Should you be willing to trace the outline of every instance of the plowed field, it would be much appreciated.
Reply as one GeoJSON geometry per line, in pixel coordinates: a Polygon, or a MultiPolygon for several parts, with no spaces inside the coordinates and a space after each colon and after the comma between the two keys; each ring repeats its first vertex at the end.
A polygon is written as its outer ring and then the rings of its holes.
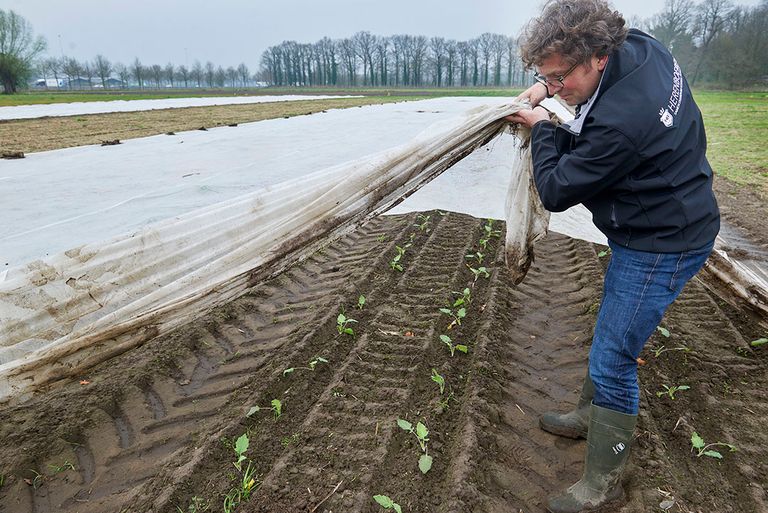
{"type": "MultiPolygon", "coordinates": [[[[584,373],[606,259],[594,245],[553,233],[536,245],[536,260],[524,282],[513,287],[501,261],[501,238],[491,238],[486,251],[478,247],[487,222],[464,215],[432,211],[426,226],[416,214],[378,218],[232,303],[172,333],[118,357],[73,380],[56,384],[25,404],[0,408],[0,512],[163,512],[224,511],[225,497],[240,489],[248,492],[234,512],[382,512],[372,496],[389,495],[406,512],[544,512],[545,496],[573,483],[580,475],[585,442],[558,438],[538,429],[538,415],[548,409],[566,410],[575,403],[584,373]],[[431,470],[422,475],[417,464],[422,451],[415,436],[397,427],[397,419],[423,423],[429,430],[426,452],[434,458],[431,470]],[[452,307],[465,288],[471,291],[460,326],[439,309],[452,307]],[[238,471],[235,441],[245,433],[251,442],[238,471]],[[338,332],[337,320],[340,312],[350,319],[354,335],[338,332]],[[451,354],[441,335],[469,349],[451,354]],[[389,262],[407,243],[399,272],[389,262]],[[490,276],[475,277],[467,265],[487,267],[490,276]],[[254,479],[241,486],[243,472],[249,465],[254,479]],[[268,409],[275,398],[281,402],[280,417],[268,409]],[[442,395],[432,373],[444,376],[445,389],[442,395]],[[465,255],[483,251],[482,264],[465,255]],[[362,309],[356,308],[360,294],[367,299],[362,309]]],[[[660,502],[679,512],[768,512],[767,368],[764,349],[749,347],[759,331],[694,279],[662,322],[670,336],[655,335],[643,353],[641,417],[625,482],[629,500],[622,512],[660,512],[660,502]],[[721,448],[723,460],[692,454],[690,439],[694,430],[709,442],[724,442],[737,446],[737,453],[721,448]],[[664,385],[689,385],[673,397],[656,395],[664,385]]]]}

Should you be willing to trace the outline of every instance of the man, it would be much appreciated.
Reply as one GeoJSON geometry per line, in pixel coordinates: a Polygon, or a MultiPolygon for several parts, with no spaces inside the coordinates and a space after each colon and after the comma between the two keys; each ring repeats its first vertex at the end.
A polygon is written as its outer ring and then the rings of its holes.
{"type": "Polygon", "coordinates": [[[638,413],[637,357],[667,309],[689,279],[703,266],[719,229],[719,213],[712,189],[712,171],[705,156],[706,139],[701,115],[675,59],[658,41],[637,30],[627,30],[623,17],[604,0],[552,0],[545,5],[541,16],[532,20],[525,29],[522,57],[527,67],[536,69],[536,83],[518,98],[529,100],[534,108],[509,116],[509,120],[532,128],[532,155],[535,183],[545,208],[559,212],[581,202],[592,212],[595,225],[607,236],[612,251],[589,357],[589,368],[577,409],[565,414],[545,413],[539,421],[542,428],[557,435],[588,438],[585,466],[581,480],[548,502],[549,511],[559,513],[614,509],[625,496],[619,479],[629,452],[638,413]],[[557,127],[538,102],[555,94],[577,110],[576,120],[557,127]]]}

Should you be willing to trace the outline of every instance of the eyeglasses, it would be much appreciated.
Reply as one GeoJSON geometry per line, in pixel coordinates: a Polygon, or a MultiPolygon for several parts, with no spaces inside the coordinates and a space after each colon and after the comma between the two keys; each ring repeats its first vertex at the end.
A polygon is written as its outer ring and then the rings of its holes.
{"type": "Polygon", "coordinates": [[[581,63],[577,62],[563,74],[558,76],[553,79],[548,79],[543,75],[537,72],[534,73],[535,80],[541,83],[549,89],[549,87],[564,87],[564,81],[569,74],[581,63]]]}

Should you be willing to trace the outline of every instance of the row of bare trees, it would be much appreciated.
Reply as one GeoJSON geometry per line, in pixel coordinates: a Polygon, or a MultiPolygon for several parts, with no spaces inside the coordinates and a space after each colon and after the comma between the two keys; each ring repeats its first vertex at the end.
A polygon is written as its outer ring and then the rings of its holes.
{"type": "Polygon", "coordinates": [[[768,80],[768,0],[763,0],[759,5],[750,8],[736,5],[729,0],[703,0],[696,4],[693,0],[666,0],[664,9],[647,22],[647,30],[668,47],[676,57],[689,81],[693,85],[704,83],[735,87],[757,84],[765,85],[768,80]]]}
{"type": "MultiPolygon", "coordinates": [[[[402,35],[383,37],[362,31],[349,38],[333,40],[326,37],[315,43],[302,43],[287,41],[263,51],[261,62],[261,77],[272,86],[303,86],[468,87],[524,86],[531,83],[520,62],[517,38],[489,33],[468,41],[458,41],[437,37],[402,35]]],[[[692,84],[706,83],[730,86],[765,85],[768,80],[768,0],[754,7],[739,6],[728,0],[666,0],[663,10],[648,20],[632,20],[634,25],[649,32],[671,49],[692,84]]]]}
{"type": "Polygon", "coordinates": [[[91,61],[80,61],[72,57],[46,58],[38,63],[38,74],[44,77],[53,78],[57,83],[62,82],[65,88],[74,89],[90,88],[95,86],[106,88],[134,85],[140,88],[188,87],[248,87],[253,85],[257,78],[251,75],[249,68],[243,63],[236,67],[225,68],[215,65],[210,61],[203,64],[196,60],[191,67],[169,63],[165,65],[143,65],[137,57],[131,64],[113,63],[102,55],[98,55],[91,61]]]}
{"type": "Polygon", "coordinates": [[[662,11],[649,20],[647,30],[672,51],[692,85],[703,83],[717,84],[729,87],[741,87],[756,84],[765,85],[768,80],[768,0],[763,0],[758,6],[746,7],[735,5],[729,0],[703,0],[697,4],[690,0],[667,0],[662,11]]]}
{"type": "MultiPolygon", "coordinates": [[[[253,76],[246,65],[224,68],[208,61],[204,65],[197,61],[190,67],[183,65],[143,65],[137,57],[131,64],[113,63],[101,54],[91,61],[79,61],[73,58],[47,58],[37,62],[37,76],[63,80],[64,86],[73,88],[137,86],[141,88],[180,87],[246,87],[255,85],[351,87],[522,87],[531,84],[531,78],[519,60],[519,40],[510,36],[488,33],[467,41],[409,35],[379,36],[362,30],[348,38],[334,40],[327,37],[313,43],[286,41],[264,51],[261,57],[261,69],[253,76]]],[[[712,84],[730,87],[768,84],[768,0],[753,7],[737,6],[730,0],[666,0],[663,10],[648,20],[633,19],[632,24],[649,32],[671,49],[692,85],[712,84]]],[[[36,53],[28,51],[27,62],[36,53]]],[[[25,62],[19,57],[14,62],[25,62]]]]}
{"type": "Polygon", "coordinates": [[[531,82],[525,77],[518,55],[518,43],[515,38],[499,34],[486,33],[470,41],[457,41],[440,37],[401,35],[383,37],[362,31],[349,38],[333,40],[326,37],[315,43],[304,44],[293,41],[287,41],[267,49],[262,53],[262,76],[269,84],[279,86],[349,86],[420,87],[424,86],[447,87],[479,87],[520,86],[531,82]]]}

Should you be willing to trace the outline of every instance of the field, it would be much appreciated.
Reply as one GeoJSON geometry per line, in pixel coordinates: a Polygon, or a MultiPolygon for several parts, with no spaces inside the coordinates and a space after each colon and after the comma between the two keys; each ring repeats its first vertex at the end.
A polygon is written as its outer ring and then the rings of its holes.
{"type": "MultiPolygon", "coordinates": [[[[547,409],[567,410],[575,403],[583,376],[605,268],[610,257],[598,246],[554,233],[536,245],[536,260],[523,283],[513,287],[502,261],[503,223],[432,210],[427,213],[379,217],[232,303],[70,380],[56,383],[25,404],[0,406],[0,511],[5,512],[321,512],[384,512],[372,497],[386,494],[408,512],[543,513],[545,496],[579,479],[585,442],[551,436],[538,428],[538,416],[547,409]],[[429,430],[426,446],[398,425],[398,418],[429,430]],[[418,469],[421,454],[433,457],[427,474],[418,469]],[[466,258],[483,251],[483,262],[466,258]],[[466,262],[489,273],[472,273],[466,262]],[[392,258],[410,242],[398,263],[392,258]]],[[[625,481],[629,503],[620,512],[745,513],[768,511],[768,434],[763,428],[768,409],[764,391],[768,385],[767,346],[749,343],[767,335],[754,319],[712,294],[706,277],[690,282],[642,353],[640,422],[625,481]],[[721,443],[722,460],[692,450],[694,431],[708,443],[721,443]],[[671,395],[669,387],[690,386],[671,395]]],[[[139,136],[118,126],[141,122],[143,135],[299,114],[327,107],[307,102],[160,111],[156,120],[151,112],[90,116],[65,122],[86,125],[77,136],[55,140],[55,133],[72,130],[55,119],[0,123],[0,141],[16,132],[22,145],[54,138],[53,147],[93,143],[93,139],[139,136]]],[[[761,153],[734,149],[741,118],[750,107],[736,111],[741,93],[698,93],[712,140],[710,156],[756,168],[747,182],[717,177],[717,193],[726,221],[762,250],[768,250],[764,227],[766,173],[759,171],[761,153]]],[[[758,114],[755,133],[768,136],[758,114]]],[[[365,98],[372,103],[402,98],[365,98]]]]}

